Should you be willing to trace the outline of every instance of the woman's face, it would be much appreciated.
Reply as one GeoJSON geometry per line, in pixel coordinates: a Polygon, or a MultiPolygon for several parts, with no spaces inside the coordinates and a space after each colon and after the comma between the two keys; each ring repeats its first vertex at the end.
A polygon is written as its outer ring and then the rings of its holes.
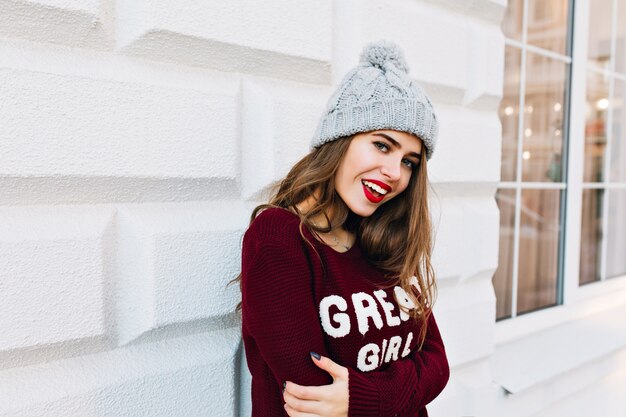
{"type": "Polygon", "coordinates": [[[391,130],[378,130],[370,132],[357,134],[352,140],[335,176],[336,191],[349,208],[356,214],[363,217],[368,217],[380,206],[403,192],[407,187],[413,172],[418,168],[422,155],[422,143],[420,139],[409,133],[391,130]]]}

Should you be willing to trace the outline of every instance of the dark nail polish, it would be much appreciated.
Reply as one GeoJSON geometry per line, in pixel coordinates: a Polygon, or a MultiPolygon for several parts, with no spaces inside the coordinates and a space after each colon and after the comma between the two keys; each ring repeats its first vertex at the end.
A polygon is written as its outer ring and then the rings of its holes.
{"type": "Polygon", "coordinates": [[[321,359],[321,355],[315,352],[310,352],[310,355],[314,357],[315,359],[319,361],[321,359]]]}
{"type": "Polygon", "coordinates": [[[287,381],[283,382],[283,387],[282,391],[284,394],[286,387],[286,382],[287,381]]]}

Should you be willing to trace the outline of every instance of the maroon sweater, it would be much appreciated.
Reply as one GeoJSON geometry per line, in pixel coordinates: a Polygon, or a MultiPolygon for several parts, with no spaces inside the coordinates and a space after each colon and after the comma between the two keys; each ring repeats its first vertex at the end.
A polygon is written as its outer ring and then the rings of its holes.
{"type": "Polygon", "coordinates": [[[288,416],[283,408],[282,383],[288,380],[301,385],[324,385],[332,383],[330,375],[313,364],[309,352],[314,351],[349,369],[349,416],[390,416],[427,417],[426,406],[442,391],[449,378],[449,368],[443,343],[433,315],[429,320],[426,340],[420,352],[416,347],[420,331],[413,319],[400,309],[394,298],[394,292],[400,304],[410,308],[412,304],[401,287],[379,288],[386,283],[384,272],[369,263],[358,243],[342,254],[316,240],[308,229],[304,228],[305,235],[315,246],[323,261],[323,267],[313,250],[301,237],[298,229],[299,218],[286,209],[271,208],[261,211],[244,235],[242,254],[242,331],[247,361],[252,377],[252,417],[288,416]]]}

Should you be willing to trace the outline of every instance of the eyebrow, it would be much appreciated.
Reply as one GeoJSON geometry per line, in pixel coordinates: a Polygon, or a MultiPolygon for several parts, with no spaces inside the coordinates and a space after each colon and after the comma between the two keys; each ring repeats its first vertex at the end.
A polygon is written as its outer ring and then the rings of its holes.
{"type": "MultiPolygon", "coordinates": [[[[402,148],[401,144],[392,137],[386,134],[382,133],[373,133],[374,136],[380,136],[385,138],[391,142],[394,146],[400,149],[402,149],[402,148]]],[[[408,155],[414,156],[421,160],[421,153],[413,152],[412,152],[408,155]]]]}

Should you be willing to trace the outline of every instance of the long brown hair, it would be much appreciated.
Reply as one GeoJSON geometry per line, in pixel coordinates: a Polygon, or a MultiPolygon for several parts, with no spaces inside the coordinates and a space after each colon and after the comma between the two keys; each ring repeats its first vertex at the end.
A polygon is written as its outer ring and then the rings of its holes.
{"type": "MultiPolygon", "coordinates": [[[[308,242],[302,227],[307,226],[314,234],[328,232],[341,225],[347,230],[354,233],[371,264],[387,272],[390,287],[400,285],[414,302],[415,308],[407,312],[420,326],[419,345],[421,349],[426,335],[427,321],[436,297],[436,283],[431,263],[432,241],[432,229],[427,195],[429,190],[426,158],[422,158],[417,167],[412,173],[408,186],[403,192],[384,204],[369,217],[361,217],[353,214],[337,193],[335,187],[335,174],[353,138],[349,136],[327,143],[313,150],[294,165],[285,178],[278,182],[272,192],[269,203],[256,206],[251,215],[250,224],[260,211],[271,206],[287,209],[300,216],[300,233],[303,239],[308,242]],[[315,201],[305,214],[295,206],[311,196],[316,196],[315,201]],[[319,215],[325,215],[329,225],[325,228],[314,225],[311,219],[319,215]],[[413,277],[417,278],[417,291],[411,283],[413,277]],[[326,213],[332,213],[332,225],[326,213]]],[[[238,282],[241,286],[241,273],[229,283],[238,282]]],[[[241,301],[236,308],[241,310],[241,301]]]]}

